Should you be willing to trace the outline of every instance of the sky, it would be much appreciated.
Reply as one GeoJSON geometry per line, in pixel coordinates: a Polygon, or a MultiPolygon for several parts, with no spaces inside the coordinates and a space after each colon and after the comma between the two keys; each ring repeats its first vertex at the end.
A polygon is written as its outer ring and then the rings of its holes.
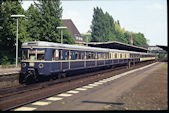
{"type": "MultiPolygon", "coordinates": [[[[131,31],[137,33],[139,32],[144,34],[145,38],[149,40],[148,44],[152,46],[158,45],[162,45],[167,46],[168,44],[168,35],[167,28],[168,30],[167,21],[167,0],[80,0],[61,0],[61,5],[63,9],[62,18],[65,19],[71,19],[79,31],[81,33],[85,33],[89,30],[91,30],[90,28],[93,16],[93,9],[97,7],[102,8],[103,12],[107,12],[113,17],[115,21],[119,20],[121,27],[128,31],[131,31]]],[[[31,1],[23,1],[22,7],[26,10],[27,10],[30,4],[34,2],[31,1]]]]}

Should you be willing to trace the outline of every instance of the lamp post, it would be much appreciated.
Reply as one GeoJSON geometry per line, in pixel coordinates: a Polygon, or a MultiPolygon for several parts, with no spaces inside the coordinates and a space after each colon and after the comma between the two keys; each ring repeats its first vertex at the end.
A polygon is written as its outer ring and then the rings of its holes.
{"type": "Polygon", "coordinates": [[[18,18],[25,17],[25,15],[11,15],[12,18],[16,18],[17,19],[17,23],[16,30],[17,28],[16,33],[16,66],[17,68],[18,58],[18,18]]]}
{"type": "Polygon", "coordinates": [[[57,27],[57,29],[61,29],[61,44],[63,44],[63,29],[67,29],[67,27],[65,26],[59,26],[61,27],[57,27]]]}

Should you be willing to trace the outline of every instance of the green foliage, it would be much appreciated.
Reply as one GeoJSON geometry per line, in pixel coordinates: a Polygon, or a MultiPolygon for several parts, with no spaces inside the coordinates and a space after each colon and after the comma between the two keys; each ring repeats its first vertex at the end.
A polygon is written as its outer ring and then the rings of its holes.
{"type": "Polygon", "coordinates": [[[86,41],[91,42],[92,38],[91,35],[81,34],[81,35],[84,39],[85,42],[88,42],[86,41]],[[88,39],[88,40],[87,41],[87,39],[88,39]]]}
{"type": "MultiPolygon", "coordinates": [[[[63,33],[63,42],[66,44],[74,44],[75,42],[73,37],[69,32],[68,30],[64,30],[63,33]]],[[[61,40],[60,38],[58,42],[61,42],[61,40]]]]}
{"type": "MultiPolygon", "coordinates": [[[[11,18],[11,15],[16,14],[24,14],[24,10],[21,5],[21,2],[19,1],[12,1],[8,0],[10,1],[1,1],[0,4],[0,53],[1,51],[0,58],[1,64],[5,64],[14,63],[15,53],[16,33],[16,20],[15,18],[11,18]]],[[[24,25],[24,19],[22,18],[21,20],[21,17],[18,21],[19,25],[18,29],[19,29],[18,35],[19,39],[19,47],[21,43],[26,37],[27,39],[28,34],[24,25]]]]}
{"type": "MultiPolygon", "coordinates": [[[[12,14],[24,14],[24,10],[21,5],[20,2],[16,1],[4,1],[6,2],[2,2],[0,11],[1,9],[0,18],[0,25],[2,28],[0,34],[0,38],[1,42],[4,41],[2,42],[4,43],[0,43],[0,47],[4,47],[0,49],[8,49],[12,51],[14,50],[14,45],[16,41],[16,19],[12,18],[11,17],[12,14]]],[[[19,31],[18,36],[26,36],[23,34],[26,34],[23,29],[24,29],[23,26],[19,26],[19,31]],[[22,34],[21,32],[22,30],[22,34]]],[[[20,22],[21,21],[23,20],[19,20],[19,24],[20,22]]]]}
{"type": "Polygon", "coordinates": [[[40,40],[47,41],[51,41],[55,42],[59,41],[57,39],[59,38],[59,34],[57,29],[56,28],[56,27],[61,25],[61,19],[60,21],[62,10],[62,8],[58,5],[60,5],[60,1],[49,0],[45,1],[47,0],[39,0],[39,3],[35,3],[35,5],[36,7],[39,12],[38,16],[39,20],[38,20],[40,24],[38,27],[39,31],[38,33],[40,38],[40,40]]]}
{"type": "MultiPolygon", "coordinates": [[[[35,6],[31,5],[27,11],[26,12],[27,18],[28,16],[27,23],[27,32],[29,32],[30,37],[34,40],[57,42],[61,43],[60,42],[61,38],[60,31],[55,27],[62,26],[62,24],[63,24],[60,19],[61,17],[62,11],[62,7],[60,7],[60,1],[58,0],[38,0],[38,2],[34,2],[35,4],[35,6]]],[[[64,43],[74,43],[74,39],[70,34],[69,32],[65,31],[63,33],[64,41],[63,39],[64,43]]]]}
{"type": "Polygon", "coordinates": [[[113,17],[108,14],[107,12],[105,13],[103,12],[101,8],[96,7],[95,9],[94,7],[94,11],[93,18],[91,27],[92,33],[91,33],[92,38],[91,41],[98,42],[116,41],[118,41],[123,43],[130,44],[130,36],[132,36],[133,40],[133,45],[140,46],[146,46],[148,45],[147,41],[148,41],[144,36],[144,34],[140,33],[135,33],[127,31],[123,28],[121,28],[119,20],[115,21],[114,21],[113,17]]]}
{"type": "Polygon", "coordinates": [[[24,41],[29,41],[33,40],[36,41],[34,40],[39,41],[40,39],[40,34],[39,33],[41,29],[40,28],[41,26],[40,21],[41,17],[40,19],[40,14],[37,8],[36,8],[31,4],[27,11],[25,11],[26,13],[26,18],[27,16],[26,21],[26,28],[28,29],[26,29],[29,34],[29,38],[26,38],[28,39],[24,41]]]}
{"type": "Polygon", "coordinates": [[[15,63],[15,56],[14,58],[15,54],[13,51],[13,53],[9,53],[9,51],[3,50],[1,50],[0,55],[0,64],[3,65],[7,65],[13,63],[15,63]]]}
{"type": "MultiPolygon", "coordinates": [[[[14,63],[15,61],[15,57],[16,29],[16,19],[11,17],[12,14],[21,14],[26,16],[26,18],[20,18],[18,19],[19,27],[18,33],[19,45],[19,56],[18,60],[20,61],[21,52],[20,48],[22,43],[28,41],[36,41],[34,40],[41,41],[45,41],[60,42],[61,37],[60,32],[61,31],[55,28],[58,26],[62,26],[63,24],[60,19],[62,15],[62,8],[60,5],[60,0],[39,0],[35,2],[35,6],[33,5],[30,6],[27,11],[23,11],[25,10],[21,7],[22,0],[14,1],[8,0],[10,1],[1,0],[0,3],[0,64],[10,63],[14,63]]],[[[64,43],[69,43],[73,44],[74,43],[74,39],[70,33],[66,30],[64,30],[63,35],[64,39],[64,43]]]]}
{"type": "Polygon", "coordinates": [[[91,32],[92,40],[90,41],[97,42],[102,42],[106,41],[104,42],[110,41],[115,39],[115,33],[114,35],[115,31],[114,26],[114,21],[113,17],[108,14],[106,11],[105,15],[101,8],[96,7],[95,9],[94,7],[94,11],[93,18],[91,28],[92,30],[92,34],[91,32]]]}

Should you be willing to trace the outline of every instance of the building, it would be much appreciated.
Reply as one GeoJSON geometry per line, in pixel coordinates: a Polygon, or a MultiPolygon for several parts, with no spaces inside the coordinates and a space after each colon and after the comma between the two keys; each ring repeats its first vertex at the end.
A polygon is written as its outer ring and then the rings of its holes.
{"type": "Polygon", "coordinates": [[[72,35],[75,39],[75,44],[85,43],[83,42],[85,42],[83,37],[82,37],[80,33],[74,24],[71,19],[62,19],[63,24],[68,28],[68,30],[72,35]]]}

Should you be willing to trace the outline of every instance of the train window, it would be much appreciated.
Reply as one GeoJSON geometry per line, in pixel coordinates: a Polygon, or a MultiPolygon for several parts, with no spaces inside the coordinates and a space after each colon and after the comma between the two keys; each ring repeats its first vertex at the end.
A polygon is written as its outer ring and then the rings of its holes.
{"type": "Polygon", "coordinates": [[[44,60],[45,58],[45,50],[37,50],[37,60],[44,60]]]}
{"type": "Polygon", "coordinates": [[[75,54],[75,59],[78,60],[76,59],[81,59],[81,55],[82,56],[80,52],[78,51],[76,51],[75,54]]]}
{"type": "Polygon", "coordinates": [[[109,54],[107,53],[105,53],[105,59],[108,59],[109,58],[109,54]]]}
{"type": "Polygon", "coordinates": [[[72,60],[72,53],[70,49],[69,52],[69,60],[72,60]]]}
{"type": "Polygon", "coordinates": [[[89,51],[88,56],[88,57],[86,58],[91,59],[91,51],[90,53],[89,51]]]}
{"type": "Polygon", "coordinates": [[[59,50],[59,60],[62,60],[62,50],[59,50]]]}
{"type": "Polygon", "coordinates": [[[120,54],[120,58],[122,58],[122,54],[120,54]]]}
{"type": "Polygon", "coordinates": [[[117,58],[117,53],[115,53],[115,58],[117,58]]]}
{"type": "Polygon", "coordinates": [[[29,50],[29,59],[32,60],[36,60],[36,50],[29,50]]]}
{"type": "Polygon", "coordinates": [[[97,53],[97,59],[104,59],[105,57],[104,58],[105,54],[103,53],[97,53]]]}
{"type": "Polygon", "coordinates": [[[53,55],[52,60],[58,60],[59,58],[59,50],[53,50],[53,54],[51,55],[53,55]]]}
{"type": "Polygon", "coordinates": [[[69,60],[69,51],[66,51],[65,54],[65,60],[69,60]]]}
{"type": "Polygon", "coordinates": [[[95,53],[93,52],[91,52],[91,59],[95,59],[95,53]]]}
{"type": "Polygon", "coordinates": [[[97,51],[95,54],[95,59],[97,59],[97,51]]]}
{"type": "Polygon", "coordinates": [[[83,52],[79,52],[79,59],[83,59],[83,52]]]}
{"type": "Polygon", "coordinates": [[[95,59],[95,53],[93,52],[88,52],[87,57],[87,59],[95,59]]]}
{"type": "Polygon", "coordinates": [[[91,52],[90,59],[94,59],[94,54],[95,53],[91,52]]]}
{"type": "Polygon", "coordinates": [[[85,50],[84,57],[85,61],[87,58],[87,52],[85,50]]]}
{"type": "Polygon", "coordinates": [[[97,59],[101,59],[101,53],[97,53],[97,59]]]}
{"type": "Polygon", "coordinates": [[[61,60],[62,58],[62,50],[53,50],[52,54],[53,56],[52,55],[52,60],[61,60]]]}
{"type": "Polygon", "coordinates": [[[113,59],[114,58],[114,54],[112,53],[111,52],[111,57],[109,58],[113,59]]]}
{"type": "Polygon", "coordinates": [[[101,59],[104,59],[105,54],[103,53],[101,53],[101,59]]]}
{"type": "Polygon", "coordinates": [[[28,50],[22,50],[22,60],[27,60],[28,58],[28,50]]]}

